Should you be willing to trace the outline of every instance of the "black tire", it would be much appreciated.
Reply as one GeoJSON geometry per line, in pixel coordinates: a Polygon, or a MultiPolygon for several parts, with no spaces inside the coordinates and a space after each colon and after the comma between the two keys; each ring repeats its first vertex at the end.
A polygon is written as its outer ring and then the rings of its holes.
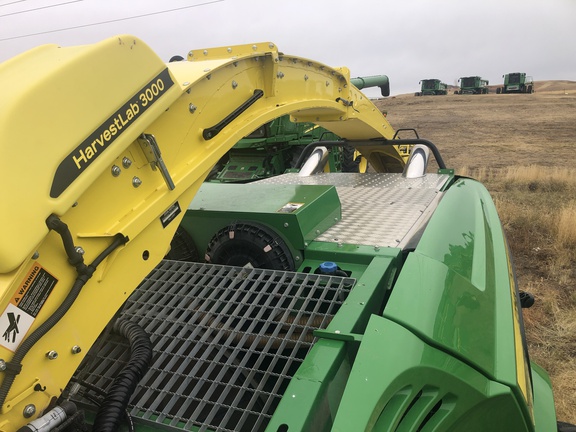
{"type": "Polygon", "coordinates": [[[188,232],[181,226],[179,226],[172,240],[170,251],[167,253],[166,258],[172,260],[180,261],[199,262],[199,254],[192,238],[188,232]]]}
{"type": "Polygon", "coordinates": [[[228,226],[217,232],[208,245],[205,258],[208,263],[236,266],[244,266],[248,264],[255,268],[260,268],[289,271],[295,271],[294,260],[289,248],[279,235],[272,230],[260,224],[239,222],[228,226]]]}
{"type": "Polygon", "coordinates": [[[561,421],[557,422],[557,426],[558,432],[576,432],[576,425],[568,424],[570,423],[560,422],[561,421]]]}
{"type": "Polygon", "coordinates": [[[354,147],[348,145],[342,146],[342,172],[349,173],[360,173],[359,167],[360,161],[360,156],[357,161],[354,159],[355,149],[354,147]]]}

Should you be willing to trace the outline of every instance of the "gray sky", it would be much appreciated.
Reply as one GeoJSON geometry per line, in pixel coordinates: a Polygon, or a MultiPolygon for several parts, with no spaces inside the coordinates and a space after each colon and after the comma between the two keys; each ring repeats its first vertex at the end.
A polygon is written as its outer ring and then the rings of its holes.
{"type": "MultiPolygon", "coordinates": [[[[147,42],[166,62],[174,54],[185,55],[191,49],[269,41],[276,43],[282,52],[312,59],[334,67],[345,66],[350,68],[352,77],[385,74],[390,78],[392,95],[418,91],[421,78],[438,78],[451,85],[464,76],[479,75],[496,85],[502,83],[502,75],[509,72],[525,72],[536,80],[576,80],[576,0],[393,0],[292,0],[288,1],[240,0],[0,0],[0,62],[41,44],[53,43],[64,46],[92,43],[119,34],[132,34],[147,42]]],[[[367,90],[367,95],[378,96],[374,90],[367,90]]]]}

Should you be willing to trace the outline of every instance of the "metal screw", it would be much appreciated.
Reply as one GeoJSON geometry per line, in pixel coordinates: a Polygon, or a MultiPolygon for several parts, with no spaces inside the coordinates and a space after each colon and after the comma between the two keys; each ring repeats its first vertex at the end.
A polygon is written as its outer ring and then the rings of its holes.
{"type": "Polygon", "coordinates": [[[80,246],[76,246],[78,247],[75,247],[75,250],[78,254],[83,255],[85,254],[85,250],[80,246]]]}
{"type": "Polygon", "coordinates": [[[82,351],[80,346],[76,345],[74,346],[73,346],[71,350],[72,354],[78,354],[82,351]]]}
{"type": "Polygon", "coordinates": [[[132,164],[132,162],[128,157],[124,157],[122,161],[122,164],[124,168],[128,169],[132,164]]]}
{"type": "Polygon", "coordinates": [[[138,188],[142,184],[142,180],[135,176],[132,180],[132,184],[134,188],[138,188]]]}
{"type": "Polygon", "coordinates": [[[118,165],[113,165],[111,169],[111,172],[114,177],[118,177],[120,175],[121,171],[120,167],[116,166],[118,165]]]}
{"type": "Polygon", "coordinates": [[[236,81],[232,81],[232,88],[235,89],[238,87],[238,83],[236,81]]]}
{"type": "Polygon", "coordinates": [[[306,82],[309,78],[305,73],[304,78],[304,79],[306,82]]]}
{"type": "Polygon", "coordinates": [[[228,47],[230,48],[227,48],[227,52],[230,53],[232,52],[232,48],[228,47]]]}
{"type": "Polygon", "coordinates": [[[50,360],[54,360],[58,358],[58,353],[56,351],[52,350],[47,353],[46,352],[46,357],[50,360]]]}
{"type": "Polygon", "coordinates": [[[208,55],[208,51],[206,50],[204,50],[203,53],[205,56],[208,55]]]}
{"type": "Polygon", "coordinates": [[[274,48],[274,44],[272,43],[270,43],[269,46],[270,49],[274,48]]]}
{"type": "Polygon", "coordinates": [[[25,407],[23,411],[23,415],[25,418],[29,418],[33,416],[36,412],[36,410],[35,405],[31,404],[30,404],[26,406],[25,407]]]}
{"type": "Polygon", "coordinates": [[[282,79],[284,77],[284,73],[282,72],[278,72],[277,75],[278,78],[282,79]]]}
{"type": "Polygon", "coordinates": [[[37,251],[32,255],[32,259],[38,259],[39,257],[40,256],[38,251],[37,251]]]}
{"type": "Polygon", "coordinates": [[[286,222],[282,225],[286,228],[290,227],[289,226],[289,223],[286,222]]]}
{"type": "Polygon", "coordinates": [[[301,257],[300,259],[300,256],[296,255],[298,256],[295,256],[295,261],[300,261],[301,257]]]}
{"type": "Polygon", "coordinates": [[[2,371],[6,370],[7,366],[5,361],[2,359],[0,359],[0,371],[2,371]]]}
{"type": "Polygon", "coordinates": [[[257,45],[253,45],[252,48],[255,52],[257,49],[257,45]]]}
{"type": "Polygon", "coordinates": [[[194,113],[195,112],[197,108],[194,104],[190,103],[189,105],[189,109],[190,113],[194,113]]]}

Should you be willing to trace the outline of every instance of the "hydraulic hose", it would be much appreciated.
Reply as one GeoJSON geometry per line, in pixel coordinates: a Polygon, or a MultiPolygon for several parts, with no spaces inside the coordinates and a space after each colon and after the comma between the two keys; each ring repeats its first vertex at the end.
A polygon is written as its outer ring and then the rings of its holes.
{"type": "Polygon", "coordinates": [[[112,432],[117,430],[121,422],[129,401],[138,383],[147,371],[152,359],[152,345],[148,334],[138,325],[126,320],[119,320],[114,324],[113,331],[125,337],[130,342],[131,353],[129,362],[115,378],[107,395],[101,405],[94,421],[92,432],[112,432]]]}
{"type": "Polygon", "coordinates": [[[24,340],[16,350],[11,361],[6,363],[6,369],[4,372],[4,379],[0,388],[0,408],[4,405],[8,394],[16,377],[20,372],[22,367],[21,363],[27,353],[49,330],[55,326],[71,307],[80,293],[82,288],[91,277],[98,265],[114,250],[125,243],[129,240],[121,234],[116,235],[112,243],[95,259],[93,263],[87,266],[83,262],[83,258],[76,250],[73,244],[71,235],[66,225],[54,216],[51,216],[47,222],[48,226],[56,231],[62,238],[63,244],[71,264],[75,266],[78,273],[78,275],[71,289],[64,300],[52,315],[47,318],[34,332],[24,340]],[[76,254],[81,256],[79,261],[76,254]]]}

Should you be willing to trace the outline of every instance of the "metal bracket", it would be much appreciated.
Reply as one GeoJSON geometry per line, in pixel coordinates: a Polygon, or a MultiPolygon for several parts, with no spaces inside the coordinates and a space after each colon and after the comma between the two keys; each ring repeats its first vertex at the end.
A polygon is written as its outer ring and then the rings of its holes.
{"type": "Polygon", "coordinates": [[[175,185],[161,156],[160,150],[154,136],[150,134],[143,134],[137,139],[145,155],[153,170],[159,169],[170,191],[175,189],[175,185]]]}

